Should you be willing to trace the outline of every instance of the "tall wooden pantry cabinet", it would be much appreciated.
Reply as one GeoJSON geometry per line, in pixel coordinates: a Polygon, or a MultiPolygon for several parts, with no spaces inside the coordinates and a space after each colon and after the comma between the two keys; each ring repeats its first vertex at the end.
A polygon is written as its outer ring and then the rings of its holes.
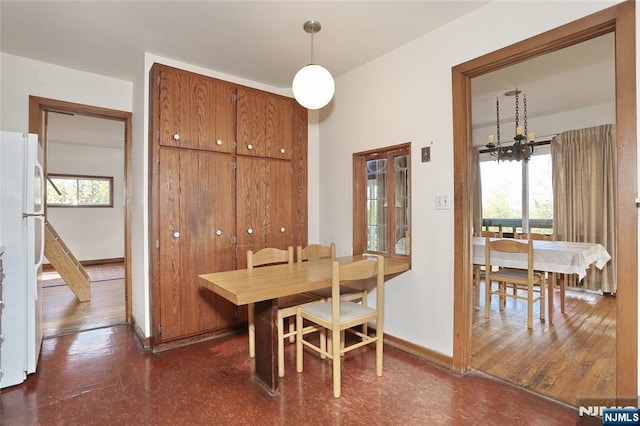
{"type": "Polygon", "coordinates": [[[198,274],[246,268],[246,251],[268,247],[286,247],[307,244],[307,110],[297,104],[293,99],[155,63],[151,70],[150,107],[150,228],[151,256],[152,346],[161,348],[198,340],[236,327],[246,320],[246,308],[239,308],[201,286],[198,274]]]}

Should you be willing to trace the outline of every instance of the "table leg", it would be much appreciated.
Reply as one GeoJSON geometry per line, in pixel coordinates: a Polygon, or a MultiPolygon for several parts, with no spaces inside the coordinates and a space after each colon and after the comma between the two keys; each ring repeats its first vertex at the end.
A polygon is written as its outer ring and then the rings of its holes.
{"type": "Polygon", "coordinates": [[[255,345],[256,349],[255,364],[255,370],[256,380],[272,395],[276,394],[278,387],[277,360],[277,331],[276,327],[277,315],[277,300],[267,300],[260,302],[256,302],[254,306],[255,328],[255,345]]]}
{"type": "Polygon", "coordinates": [[[548,316],[549,324],[553,323],[554,296],[555,285],[556,283],[556,278],[555,273],[551,272],[548,275],[549,280],[547,284],[548,292],[548,316]]]}

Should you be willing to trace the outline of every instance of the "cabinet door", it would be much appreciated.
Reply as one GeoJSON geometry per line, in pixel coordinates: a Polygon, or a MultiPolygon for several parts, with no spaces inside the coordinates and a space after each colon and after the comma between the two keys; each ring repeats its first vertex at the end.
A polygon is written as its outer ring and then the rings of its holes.
{"type": "Polygon", "coordinates": [[[235,105],[233,101],[234,89],[229,85],[214,79],[183,71],[167,68],[161,68],[159,86],[160,98],[159,102],[160,122],[159,145],[233,153],[233,138],[235,131],[235,105]]]}
{"type": "Polygon", "coordinates": [[[242,155],[264,157],[266,146],[266,123],[273,115],[275,108],[269,97],[266,93],[255,90],[251,90],[243,88],[238,88],[237,93],[237,153],[242,155]]]}
{"type": "Polygon", "coordinates": [[[292,148],[294,117],[294,108],[293,99],[276,96],[272,96],[268,104],[272,107],[267,109],[269,113],[264,115],[266,120],[265,126],[266,139],[265,156],[271,158],[288,159],[292,159],[292,148]]]}
{"type": "Polygon", "coordinates": [[[162,328],[161,340],[165,341],[221,328],[233,322],[234,306],[200,285],[199,274],[234,269],[235,265],[232,238],[235,232],[232,209],[220,207],[233,205],[234,176],[230,155],[201,151],[160,148],[160,189],[159,193],[160,251],[159,279],[160,289],[160,315],[159,324],[162,328]]]}
{"type": "Polygon", "coordinates": [[[292,201],[292,166],[291,161],[266,159],[265,164],[265,245],[271,247],[286,248],[293,244],[292,201]]]}
{"type": "Polygon", "coordinates": [[[237,221],[237,264],[239,269],[246,268],[246,250],[256,251],[264,247],[265,238],[264,234],[265,214],[265,159],[253,157],[237,156],[237,163],[236,178],[237,184],[236,211],[237,221]]]}

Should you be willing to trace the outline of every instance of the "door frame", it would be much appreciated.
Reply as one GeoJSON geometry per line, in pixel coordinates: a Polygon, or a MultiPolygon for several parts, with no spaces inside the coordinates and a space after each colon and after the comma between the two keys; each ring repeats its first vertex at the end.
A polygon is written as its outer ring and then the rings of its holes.
{"type": "MultiPolygon", "coordinates": [[[[120,121],[124,122],[124,151],[125,157],[124,172],[125,194],[124,200],[125,206],[124,235],[125,251],[124,249],[125,273],[125,317],[127,324],[132,324],[132,295],[131,272],[131,210],[132,176],[131,167],[132,137],[132,113],[124,111],[98,107],[52,99],[33,96],[29,96],[29,133],[37,133],[46,154],[47,146],[47,141],[43,134],[44,128],[45,112],[54,112],[87,116],[104,119],[120,121]]],[[[47,167],[45,154],[45,162],[43,166],[46,174],[47,167]]]]}
{"type": "Polygon", "coordinates": [[[454,304],[453,371],[463,373],[471,368],[472,340],[472,227],[473,209],[472,154],[471,79],[534,57],[561,49],[615,31],[617,158],[616,179],[618,203],[616,207],[617,263],[618,290],[616,304],[616,395],[618,399],[637,398],[638,352],[638,246],[637,175],[636,69],[635,16],[635,1],[627,1],[554,29],[453,67],[452,78],[454,148],[454,304]]]}

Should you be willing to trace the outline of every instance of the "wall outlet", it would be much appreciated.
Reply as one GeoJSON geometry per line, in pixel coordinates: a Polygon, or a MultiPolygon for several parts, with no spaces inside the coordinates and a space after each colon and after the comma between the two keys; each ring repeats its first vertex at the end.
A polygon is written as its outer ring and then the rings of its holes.
{"type": "Polygon", "coordinates": [[[450,196],[447,194],[436,194],[435,197],[435,208],[438,210],[447,210],[451,208],[450,203],[450,196]]]}

